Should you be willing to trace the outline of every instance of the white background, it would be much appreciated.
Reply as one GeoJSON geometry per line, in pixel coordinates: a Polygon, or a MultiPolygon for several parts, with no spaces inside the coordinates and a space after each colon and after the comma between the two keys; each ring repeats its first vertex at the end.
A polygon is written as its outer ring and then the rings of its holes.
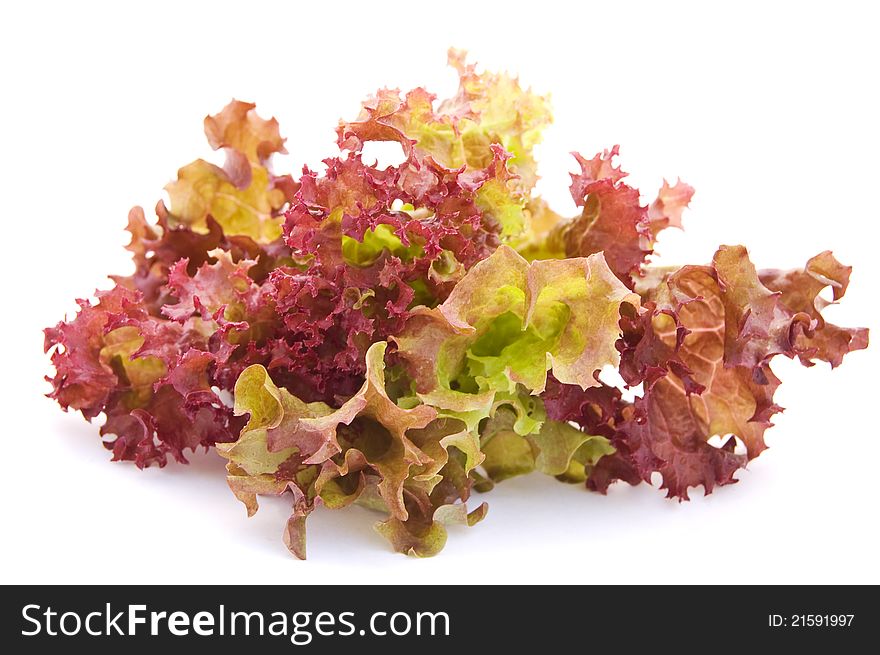
{"type": "Polygon", "coordinates": [[[308,562],[293,560],[280,540],[289,502],[267,499],[253,520],[226,489],[222,460],[214,454],[192,456],[192,465],[142,471],[127,463],[110,464],[93,426],[48,401],[41,330],[74,309],[73,300],[108,284],[106,274],[130,272],[123,229],[130,205],[151,209],[178,167],[198,157],[214,157],[202,135],[202,119],[234,97],[256,101],[262,115],[278,117],[291,155],[275,160],[276,171],[295,171],[333,154],[336,120],[355,117],[361,100],[380,86],[424,86],[443,96],[455,90],[455,74],[444,65],[447,46],[465,47],[484,67],[518,72],[524,82],[553,96],[556,120],[539,151],[542,179],[539,189],[559,211],[574,212],[567,189],[572,149],[588,155],[619,142],[623,165],[646,196],[678,174],[698,189],[683,233],[665,234],[660,243],[662,263],[704,263],[719,244],[745,243],[759,266],[794,267],[825,248],[855,267],[850,293],[828,316],[844,325],[878,327],[878,61],[877,15],[869,15],[871,3],[735,3],[724,9],[705,4],[542,2],[264,3],[106,3],[6,3],[0,13],[2,272],[2,522],[0,582],[323,582],[580,582],[880,582],[878,520],[877,348],[851,355],[838,371],[776,360],[774,368],[784,381],[777,398],[788,410],[767,435],[771,448],[739,475],[741,483],[679,505],[654,488],[618,486],[604,497],[536,475],[506,482],[489,495],[490,515],[476,528],[453,530],[446,548],[436,559],[420,560],[396,555],[370,528],[376,517],[366,510],[318,511],[309,519],[308,562]]]}

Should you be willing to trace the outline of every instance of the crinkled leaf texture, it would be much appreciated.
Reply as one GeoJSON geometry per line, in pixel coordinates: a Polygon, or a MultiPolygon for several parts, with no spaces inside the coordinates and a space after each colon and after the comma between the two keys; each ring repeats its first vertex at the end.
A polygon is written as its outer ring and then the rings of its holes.
{"type": "Polygon", "coordinates": [[[469,496],[468,472],[483,460],[478,445],[455,420],[439,418],[434,408],[421,404],[408,409],[400,406],[389,397],[385,385],[385,342],[375,342],[366,353],[367,378],[360,390],[336,410],[322,403],[305,403],[273,383],[265,368],[258,365],[245,369],[235,388],[235,413],[250,416],[237,442],[218,445],[218,451],[228,459],[228,485],[253,515],[257,508],[256,494],[281,494],[290,490],[294,499],[292,513],[285,530],[285,542],[296,556],[305,557],[305,519],[318,502],[337,509],[361,500],[388,512],[389,518],[378,527],[397,549],[421,555],[435,554],[445,541],[445,525],[450,522],[476,523],[485,513],[485,505],[468,514],[463,504],[469,496]]]}
{"type": "Polygon", "coordinates": [[[185,451],[236,440],[242,424],[223,400],[221,391],[231,391],[240,372],[254,361],[271,362],[270,348],[282,325],[275,309],[274,289],[266,282],[269,270],[294,263],[288,247],[278,238],[272,241],[251,223],[228,221],[213,190],[231,184],[237,193],[248,194],[256,205],[274,205],[273,231],[280,237],[280,208],[299,186],[288,177],[270,176],[269,159],[274,152],[285,152],[275,122],[259,119],[251,105],[234,101],[217,116],[206,118],[206,134],[212,146],[226,150],[228,160],[236,164],[236,175],[202,162],[189,165],[190,171],[210,167],[209,179],[196,185],[198,192],[180,205],[179,188],[171,193],[171,211],[158,202],[156,223],[149,224],[141,207],[131,209],[127,226],[135,271],[131,276],[114,276],[115,289],[96,292],[96,301],[80,300],[78,316],[46,330],[45,344],[56,370],[51,395],[66,409],[79,410],[89,420],[103,414],[106,419],[100,430],[115,459],[134,460],[139,467],[166,463],[168,456],[185,463],[185,451]],[[195,204],[218,205],[197,216],[190,210],[195,204]]]}
{"type": "Polygon", "coordinates": [[[420,87],[405,94],[384,88],[366,102],[356,121],[341,123],[338,129],[339,156],[326,159],[324,174],[305,169],[284,224],[285,241],[304,266],[291,270],[279,267],[270,278],[277,291],[279,312],[286,327],[286,339],[275,344],[275,362],[297,372],[313,391],[311,399],[337,404],[355,391],[363,380],[365,354],[370,345],[400,332],[415,306],[433,307],[444,301],[467,270],[490,255],[503,242],[521,238],[528,222],[527,206],[536,180],[532,150],[550,117],[545,99],[521,88],[517,81],[505,75],[478,72],[464,61],[464,53],[450,52],[450,61],[459,74],[460,86],[456,96],[438,103],[433,95],[420,87]],[[364,160],[362,150],[369,141],[398,141],[405,156],[403,163],[382,169],[364,160]]]}
{"type": "Polygon", "coordinates": [[[824,322],[818,310],[826,303],[817,295],[826,286],[832,287],[837,300],[844,294],[850,272],[826,252],[810,260],[803,271],[756,271],[743,246],[722,246],[709,266],[688,266],[672,271],[652,271],[636,286],[643,300],[643,309],[623,318],[620,373],[629,385],[643,384],[644,393],[631,404],[623,401],[618,391],[606,387],[591,396],[571,386],[555,385],[545,400],[550,418],[575,421],[585,429],[608,436],[617,453],[598,462],[587,485],[604,493],[611,481],[619,479],[635,484],[658,472],[670,497],[687,500],[689,487],[702,486],[707,494],[717,486],[735,483],[734,473],[766,448],[763,436],[779,406],[773,400],[780,382],[769,366],[773,357],[784,354],[810,366],[815,358],[838,365],[846,353],[867,346],[867,330],[841,328],[824,322]],[[721,438],[721,446],[709,442],[712,437],[721,438]]]}
{"type": "Polygon", "coordinates": [[[439,308],[414,310],[402,334],[395,339],[403,366],[394,372],[397,390],[389,393],[386,383],[386,341],[372,344],[365,355],[366,380],[358,391],[335,409],[321,402],[306,402],[274,384],[267,370],[258,364],[243,371],[235,387],[235,414],[250,417],[237,443],[218,445],[218,451],[227,458],[229,487],[253,514],[258,493],[293,493],[294,501],[284,538],[294,555],[305,556],[305,519],[318,502],[339,508],[364,498],[390,515],[378,528],[397,550],[426,557],[443,547],[448,523],[473,524],[486,513],[485,504],[469,513],[463,508],[478,478],[474,470],[483,463],[488,476],[483,485],[535,469],[557,477],[583,481],[600,458],[614,451],[606,438],[587,434],[565,422],[543,421],[540,400],[529,395],[543,391],[548,369],[561,379],[588,387],[596,385],[595,372],[619,357],[614,347],[622,305],[637,299],[609,270],[599,254],[589,258],[529,263],[510,248],[503,246],[471,269],[439,308]],[[472,393],[451,388],[455,379],[476,387],[472,393]],[[410,395],[425,379],[432,389],[410,395]],[[516,464],[508,462],[510,447],[518,454],[516,464]],[[594,336],[583,343],[583,334],[594,336]]]}
{"type": "Polygon", "coordinates": [[[284,140],[280,135],[277,120],[262,120],[256,113],[254,105],[234,100],[218,114],[205,118],[205,133],[213,149],[224,149],[226,153],[226,165],[222,168],[200,159],[179,169],[177,180],[165,186],[171,202],[169,214],[171,225],[186,225],[199,232],[209,232],[208,219],[213,218],[226,233],[246,236],[260,243],[269,243],[281,236],[281,211],[287,200],[291,185],[289,178],[277,178],[272,174],[269,160],[274,153],[285,153],[284,140]]]}
{"type": "Polygon", "coordinates": [[[478,71],[459,50],[448,54],[460,86],[452,97],[439,101],[425,89],[380,91],[364,103],[356,119],[338,124],[337,153],[296,178],[273,173],[272,157],[287,151],[276,120],[260,118],[253,104],[235,100],[203,122],[208,145],[226,156],[222,166],[199,158],[181,168],[151,222],[139,206],[127,216],[134,273],[112,278],[116,286],[79,302],[79,314],[44,331],[54,370],[50,398],[90,420],[103,415],[102,435],[115,460],[132,460],[140,467],[186,461],[188,451],[215,446],[227,461],[228,486],[253,515],[259,494],[293,497],[283,540],[296,556],[305,557],[305,519],[319,504],[334,510],[357,503],[385,514],[377,529],[399,553],[436,555],[455,526],[472,526],[486,516],[487,505],[471,503],[471,492],[485,492],[508,478],[536,471],[604,493],[616,479],[635,485],[659,475],[669,496],[685,500],[691,487],[713,488],[735,482],[735,472],[764,450],[764,434],[778,408],[772,361],[778,355],[837,366],[848,352],[867,347],[868,330],[837,327],[822,318],[824,288],[838,301],[848,288],[851,270],[826,251],[809,260],[802,271],[756,270],[743,247],[721,247],[709,265],[660,270],[649,265],[660,232],[680,224],[695,190],[683,182],[663,183],[655,199],[645,202],[616,163],[617,145],[588,159],[578,154],[569,189],[580,213],[566,219],[534,193],[538,177],[534,150],[551,118],[548,101],[505,74],[478,71]],[[403,161],[383,169],[364,158],[370,141],[400,143],[403,161]],[[632,403],[599,376],[604,367],[616,367],[626,384],[643,388],[632,403]]]}
{"type": "MultiPolygon", "coordinates": [[[[529,394],[538,395],[544,390],[548,371],[564,382],[584,387],[598,385],[594,374],[605,365],[616,365],[619,356],[613,345],[618,335],[621,306],[639,301],[611,272],[601,254],[562,260],[543,260],[530,263],[505,245],[477,265],[459,282],[446,301],[434,309],[416,308],[402,333],[394,338],[399,354],[414,381],[414,390],[419,400],[439,408],[443,415],[459,418],[472,428],[501,404],[512,404],[525,421],[529,394]]],[[[532,421],[536,429],[541,421],[532,421]]]]}
{"type": "Polygon", "coordinates": [[[572,174],[571,194],[577,205],[582,207],[582,214],[571,221],[559,227],[566,256],[583,256],[603,251],[610,267],[619,278],[631,287],[641,275],[643,266],[653,251],[657,235],[666,227],[681,227],[681,215],[694,193],[693,188],[679,180],[674,187],[664,181],[657,197],[649,207],[641,205],[639,191],[622,181],[628,175],[613,165],[612,160],[619,152],[616,145],[611,150],[600,153],[590,160],[574,154],[581,168],[580,174],[572,174]]]}

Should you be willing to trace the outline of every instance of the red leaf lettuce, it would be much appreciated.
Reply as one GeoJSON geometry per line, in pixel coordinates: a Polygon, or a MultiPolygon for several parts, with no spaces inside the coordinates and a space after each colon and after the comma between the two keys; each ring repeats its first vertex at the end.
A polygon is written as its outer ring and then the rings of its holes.
{"type": "Polygon", "coordinates": [[[867,347],[867,330],[838,327],[824,321],[822,291],[830,286],[834,302],[843,298],[852,271],[825,251],[796,271],[757,270],[742,246],[721,246],[710,264],[658,269],[649,263],[659,232],[680,222],[694,190],[684,182],[663,186],[647,204],[615,163],[618,146],[588,159],[577,154],[570,190],[580,214],[564,219],[534,193],[538,173],[533,149],[551,118],[547,101],[507,75],[479,72],[453,49],[449,58],[460,79],[457,94],[440,102],[425,89],[379,91],[352,121],[338,125],[337,153],[318,171],[305,168],[299,177],[273,174],[272,156],[287,152],[276,121],[259,118],[253,104],[234,101],[204,123],[208,145],[226,154],[223,167],[199,159],[180,169],[151,223],[138,206],[127,217],[134,273],[112,278],[116,286],[80,302],[78,315],[44,331],[55,372],[49,397],[89,419],[104,416],[100,431],[115,460],[132,460],[140,467],[186,461],[187,451],[214,446],[227,461],[228,486],[253,515],[259,495],[290,495],[293,507],[283,535],[290,552],[305,557],[305,519],[319,504],[334,509],[358,503],[385,513],[377,529],[398,551],[428,557],[443,548],[450,525],[473,525],[486,515],[487,504],[467,505],[471,497],[510,477],[536,471],[604,493],[615,480],[636,484],[659,475],[668,496],[687,501],[690,487],[714,488],[736,482],[735,473],[766,448],[763,435],[780,408],[773,399],[780,382],[770,367],[776,355],[838,366],[846,353],[867,347]],[[401,164],[380,168],[363,157],[369,141],[396,141],[404,152],[401,164]],[[599,374],[612,366],[637,394],[631,402],[599,374]]]}

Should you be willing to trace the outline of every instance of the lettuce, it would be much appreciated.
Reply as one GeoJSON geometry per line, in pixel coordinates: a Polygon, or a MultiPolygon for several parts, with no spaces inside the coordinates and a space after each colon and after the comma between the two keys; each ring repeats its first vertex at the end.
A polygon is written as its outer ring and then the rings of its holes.
{"type": "Polygon", "coordinates": [[[181,168],[151,222],[138,206],[127,217],[134,274],[111,277],[116,286],[79,303],[79,314],[44,331],[54,370],[50,395],[64,408],[105,419],[100,431],[115,460],[130,460],[140,467],[185,461],[189,451],[213,447],[225,458],[228,487],[253,515],[260,495],[287,495],[293,503],[283,539],[294,556],[306,557],[306,518],[319,506],[337,510],[356,503],[384,514],[375,527],[398,552],[428,557],[442,550],[450,526],[473,526],[485,517],[489,507],[470,498],[514,476],[538,472],[603,493],[616,481],[650,484],[657,473],[668,496],[686,501],[695,486],[706,492],[736,482],[736,472],[765,449],[764,434],[780,408],[773,398],[780,382],[770,366],[776,356],[839,366],[847,353],[867,347],[867,329],[832,326],[822,316],[827,288],[836,302],[844,296],[852,270],[824,251],[795,271],[757,270],[743,246],[721,246],[709,264],[667,269],[650,264],[659,232],[677,226],[695,191],[684,182],[664,182],[655,199],[645,204],[616,162],[617,146],[589,158],[576,154],[570,189],[579,213],[569,219],[555,212],[534,191],[538,177],[534,150],[551,118],[548,100],[503,74],[479,71],[454,49],[448,57],[460,80],[456,94],[440,102],[425,89],[380,91],[336,131],[338,151],[319,172],[306,168],[298,178],[273,173],[272,156],[287,152],[277,121],[260,118],[253,104],[234,101],[204,123],[208,145],[226,155],[223,167],[199,159],[181,168]],[[380,168],[362,158],[369,141],[397,141],[405,154],[401,164],[380,168]],[[610,366],[637,392],[631,401],[599,374],[610,366]]]}

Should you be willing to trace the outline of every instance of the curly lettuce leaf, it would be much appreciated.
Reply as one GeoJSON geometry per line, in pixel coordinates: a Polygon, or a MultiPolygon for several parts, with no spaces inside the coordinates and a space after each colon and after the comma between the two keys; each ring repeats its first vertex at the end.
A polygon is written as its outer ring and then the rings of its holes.
{"type": "Polygon", "coordinates": [[[583,208],[581,215],[561,227],[566,256],[585,256],[597,252],[603,252],[610,267],[621,280],[631,287],[641,275],[643,266],[652,252],[658,233],[666,227],[681,227],[681,214],[693,195],[693,188],[680,181],[672,188],[665,180],[656,200],[648,207],[641,204],[639,191],[622,180],[628,175],[612,163],[619,152],[618,145],[588,160],[575,153],[582,172],[572,175],[571,194],[577,205],[583,208]]]}
{"type": "Polygon", "coordinates": [[[393,517],[376,525],[376,530],[386,538],[397,552],[420,557],[430,557],[440,552],[445,545],[448,535],[447,526],[451,525],[474,526],[484,518],[488,511],[488,505],[483,503],[469,513],[465,504],[442,505],[433,510],[430,521],[415,522],[411,521],[401,521],[393,517]]]}
{"type": "Polygon", "coordinates": [[[447,169],[469,168],[482,170],[492,161],[492,145],[498,145],[511,155],[511,170],[516,175],[521,192],[528,194],[537,180],[536,164],[531,150],[541,141],[541,132],[552,120],[548,99],[523,89],[517,80],[506,74],[489,72],[477,73],[475,65],[466,63],[466,51],[449,49],[449,62],[459,74],[459,88],[456,95],[441,102],[435,111],[435,96],[420,88],[413,90],[402,100],[398,91],[384,90],[365,103],[358,120],[340,123],[338,131],[341,147],[357,152],[366,140],[398,141],[406,152],[417,149],[447,169]]]}
{"type": "Polygon", "coordinates": [[[584,482],[595,464],[603,457],[615,452],[608,439],[602,436],[589,434],[565,421],[550,420],[543,422],[538,431],[523,436],[516,428],[516,415],[509,407],[500,407],[480,431],[481,447],[485,457],[483,468],[491,481],[496,482],[537,470],[566,482],[584,482]]]}
{"type": "Polygon", "coordinates": [[[234,439],[239,423],[213,390],[208,372],[215,362],[215,356],[209,352],[205,337],[192,322],[177,323],[150,316],[139,293],[118,286],[110,291],[96,292],[97,304],[79,300],[80,310],[74,320],[61,322],[45,331],[45,349],[51,352],[56,375],[49,379],[54,388],[50,394],[64,409],[79,410],[88,421],[104,413],[106,420],[100,430],[101,435],[114,436],[102,443],[113,452],[113,460],[132,460],[141,468],[154,464],[165,466],[168,455],[181,462],[186,462],[185,451],[234,439]]]}
{"type": "Polygon", "coordinates": [[[804,365],[811,365],[814,359],[826,361],[833,367],[841,365],[845,353],[866,348],[868,344],[868,332],[866,328],[845,328],[826,323],[820,312],[830,304],[818,294],[827,287],[831,289],[834,303],[842,298],[848,287],[852,268],[837,261],[830,251],[824,251],[809,260],[803,270],[782,271],[774,270],[763,270],[758,272],[760,282],[770,290],[779,294],[779,303],[788,310],[801,316],[797,331],[790,336],[792,349],[804,365]]]}
{"type": "Polygon", "coordinates": [[[564,382],[586,387],[596,385],[595,372],[619,359],[614,344],[619,334],[620,309],[623,304],[639,302],[612,274],[601,255],[578,259],[529,262],[504,245],[474,268],[460,281],[445,302],[433,309],[417,308],[401,334],[393,338],[413,378],[418,399],[439,409],[446,415],[462,418],[470,427],[489,415],[497,401],[509,402],[523,389],[526,393],[541,394],[549,371],[564,382]]]}
{"type": "MultiPolygon", "coordinates": [[[[624,317],[621,372],[628,384],[644,384],[644,394],[632,404],[613,399],[607,423],[616,454],[602,459],[588,485],[603,492],[613,479],[650,482],[652,473],[659,472],[669,496],[687,500],[689,487],[702,486],[706,494],[718,486],[735,483],[734,473],[766,448],[764,436],[774,414],[782,410],[773,399],[780,382],[769,365],[775,355],[795,356],[808,365],[811,359],[839,360],[844,354],[867,346],[867,331],[838,328],[819,320],[816,299],[821,286],[831,285],[842,292],[846,285],[826,277],[824,285],[811,272],[757,273],[743,247],[720,247],[710,266],[689,266],[647,277],[640,289],[644,303],[642,312],[624,317]],[[761,279],[788,290],[789,294],[763,286],[761,279]],[[785,285],[793,282],[801,285],[802,297],[785,285]],[[815,316],[808,320],[803,305],[811,306],[815,316]],[[721,446],[710,443],[711,437],[721,437],[721,446]],[[823,337],[829,329],[832,339],[823,337]]],[[[548,414],[589,426],[586,418],[560,408],[560,402],[582,410],[588,402],[577,403],[578,391],[571,387],[548,403],[548,414]]],[[[809,261],[806,270],[814,273],[817,260],[838,273],[844,269],[827,252],[809,261]]]]}
{"type": "Polygon", "coordinates": [[[229,148],[243,154],[248,161],[254,164],[266,164],[274,153],[287,154],[284,145],[285,139],[281,137],[278,123],[275,118],[263,119],[256,113],[256,104],[233,100],[220,112],[212,116],[207,116],[204,121],[204,129],[209,143],[213,149],[229,148]]]}
{"type": "Polygon", "coordinates": [[[229,485],[251,514],[257,509],[256,494],[294,492],[294,511],[285,533],[295,555],[303,556],[305,519],[318,498],[330,507],[343,507],[357,500],[368,486],[374,488],[383,507],[394,519],[403,523],[410,520],[413,506],[406,500],[420,494],[428,498],[438,485],[438,473],[448,465],[448,450],[454,446],[471,461],[464,468],[464,475],[481,461],[476,445],[470,444],[460,428],[446,432],[445,425],[431,426],[438,413],[432,408],[422,404],[408,409],[399,406],[389,397],[385,388],[385,342],[376,342],[367,353],[367,379],[359,392],[336,410],[322,403],[304,403],[285,389],[275,386],[264,367],[254,366],[244,371],[236,385],[235,413],[250,417],[237,442],[218,446],[218,452],[228,459],[229,485]]]}
{"type": "Polygon", "coordinates": [[[169,222],[171,226],[187,226],[198,232],[209,232],[208,218],[215,220],[227,235],[247,236],[259,243],[270,243],[281,236],[282,210],[289,199],[292,183],[289,178],[277,178],[272,174],[269,160],[272,154],[286,152],[275,119],[263,120],[256,114],[255,105],[234,100],[218,114],[205,118],[205,134],[213,149],[225,149],[227,158],[224,169],[199,158],[179,170],[177,179],[166,186],[170,201],[169,222]]]}

